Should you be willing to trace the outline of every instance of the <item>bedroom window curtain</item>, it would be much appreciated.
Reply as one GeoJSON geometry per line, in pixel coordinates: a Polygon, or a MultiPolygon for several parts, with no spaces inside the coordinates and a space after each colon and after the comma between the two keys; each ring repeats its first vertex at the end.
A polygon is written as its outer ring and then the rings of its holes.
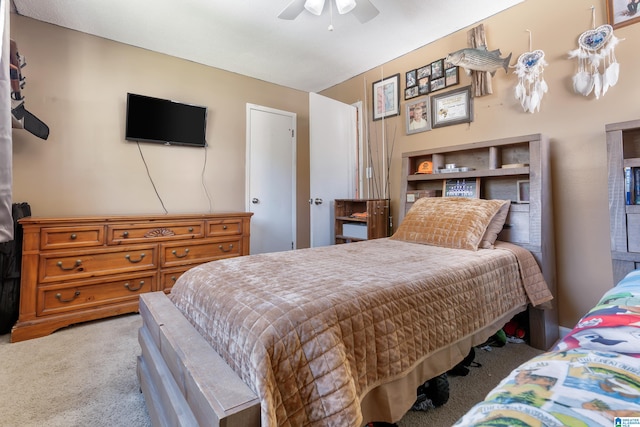
{"type": "Polygon", "coordinates": [[[0,125],[0,243],[13,240],[12,195],[12,135],[11,112],[11,87],[9,71],[10,67],[9,52],[10,52],[9,11],[7,0],[0,0],[0,41],[1,45],[0,74],[0,100],[1,104],[0,125]]]}

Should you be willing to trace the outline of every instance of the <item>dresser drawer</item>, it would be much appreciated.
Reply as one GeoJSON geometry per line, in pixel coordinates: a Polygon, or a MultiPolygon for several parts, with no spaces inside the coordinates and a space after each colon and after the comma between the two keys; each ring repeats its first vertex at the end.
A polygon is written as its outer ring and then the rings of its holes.
{"type": "Polygon", "coordinates": [[[166,293],[169,293],[171,289],[181,275],[189,269],[195,266],[192,265],[176,268],[166,269],[161,271],[160,276],[159,286],[158,290],[162,290],[166,293]]]}
{"type": "Polygon", "coordinates": [[[222,219],[220,220],[213,220],[207,221],[207,237],[225,236],[232,235],[238,235],[242,234],[242,230],[243,222],[239,219],[222,219]]]}
{"type": "Polygon", "coordinates": [[[43,315],[92,307],[107,304],[114,304],[129,301],[136,300],[141,293],[150,292],[156,290],[156,271],[148,271],[143,273],[126,275],[122,275],[118,278],[112,277],[105,279],[93,279],[55,285],[39,287],[37,307],[38,315],[43,315]]]}
{"type": "Polygon", "coordinates": [[[197,241],[186,243],[181,242],[171,243],[165,243],[161,245],[161,267],[169,267],[200,263],[223,258],[238,256],[241,254],[241,238],[229,238],[227,239],[204,239],[197,241]]]}
{"type": "Polygon", "coordinates": [[[175,221],[173,222],[141,223],[115,224],[107,225],[107,238],[108,244],[113,245],[149,242],[151,240],[161,240],[192,239],[204,237],[204,221],[175,221]]]}
{"type": "Polygon", "coordinates": [[[82,247],[101,246],[105,244],[104,233],[104,226],[99,225],[93,226],[63,227],[51,227],[42,229],[40,235],[40,247],[42,250],[61,249],[82,247]]]}
{"type": "Polygon", "coordinates": [[[157,245],[137,245],[130,247],[124,247],[106,248],[98,250],[72,251],[58,251],[54,253],[40,253],[39,282],[45,283],[63,280],[69,280],[157,268],[157,245]]]}

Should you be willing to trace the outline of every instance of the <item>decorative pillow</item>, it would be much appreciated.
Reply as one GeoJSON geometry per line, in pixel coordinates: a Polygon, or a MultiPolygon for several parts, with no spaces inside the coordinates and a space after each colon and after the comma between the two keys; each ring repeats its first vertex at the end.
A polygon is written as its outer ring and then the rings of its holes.
{"type": "Polygon", "coordinates": [[[480,243],[479,248],[493,249],[496,240],[498,235],[502,230],[508,214],[510,208],[511,200],[504,200],[502,205],[492,219],[488,226],[482,239],[480,243]]]}
{"type": "Polygon", "coordinates": [[[417,200],[409,211],[391,239],[458,249],[477,250],[484,235],[490,223],[496,214],[507,201],[503,200],[490,200],[471,198],[449,197],[425,197],[417,200]]]}

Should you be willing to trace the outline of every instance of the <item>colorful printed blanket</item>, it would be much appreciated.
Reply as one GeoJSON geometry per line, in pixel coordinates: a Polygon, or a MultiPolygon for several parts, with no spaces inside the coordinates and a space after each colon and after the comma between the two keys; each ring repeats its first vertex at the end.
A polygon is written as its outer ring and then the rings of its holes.
{"type": "Polygon", "coordinates": [[[454,425],[461,426],[563,426],[574,427],[640,425],[640,269],[628,274],[617,286],[605,293],[597,305],[585,315],[571,332],[552,350],[521,365],[488,394],[486,399],[475,406],[454,425]]]}

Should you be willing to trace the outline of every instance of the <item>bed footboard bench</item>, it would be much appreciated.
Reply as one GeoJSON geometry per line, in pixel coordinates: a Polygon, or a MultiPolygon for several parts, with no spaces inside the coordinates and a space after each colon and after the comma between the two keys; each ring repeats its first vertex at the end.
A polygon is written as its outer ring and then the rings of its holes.
{"type": "Polygon", "coordinates": [[[138,360],[137,373],[153,426],[260,426],[260,401],[253,391],[246,385],[192,326],[163,292],[153,292],[140,295],[140,312],[143,322],[139,335],[139,342],[142,350],[138,360]]]}

